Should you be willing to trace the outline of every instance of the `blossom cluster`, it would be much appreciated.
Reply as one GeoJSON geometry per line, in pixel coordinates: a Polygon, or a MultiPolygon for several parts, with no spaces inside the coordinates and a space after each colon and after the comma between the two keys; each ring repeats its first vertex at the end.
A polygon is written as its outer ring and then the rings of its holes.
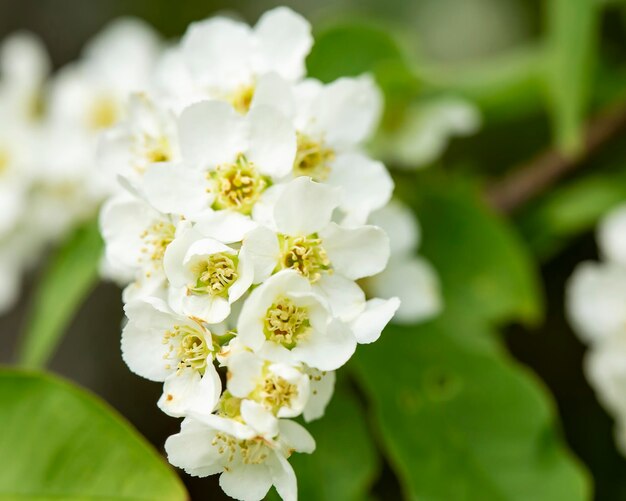
{"type": "Polygon", "coordinates": [[[198,477],[219,474],[221,488],[233,498],[249,501],[262,499],[273,484],[283,500],[297,499],[296,478],[287,458],[294,452],[312,453],[315,439],[294,418],[302,417],[306,423],[322,416],[334,390],[335,372],[351,358],[358,344],[375,342],[395,313],[399,321],[412,322],[435,315],[440,307],[436,275],[426,261],[415,256],[420,230],[409,209],[392,200],[393,182],[384,165],[368,156],[363,146],[377,127],[383,99],[371,77],[342,78],[327,84],[305,77],[305,59],[313,44],[309,23],[286,7],[266,12],[254,27],[221,16],[192,24],[181,40],[164,51],[146,88],[130,97],[122,120],[101,137],[97,160],[103,171],[115,172],[123,189],[105,203],[99,218],[106,248],[103,270],[125,287],[123,295],[127,320],[122,333],[122,356],[132,371],[145,378],[164,383],[158,406],[170,416],[183,418],[181,429],[164,444],[171,463],[198,477]]]}
{"type": "Polygon", "coordinates": [[[100,132],[120,120],[127,96],[130,92],[144,88],[162,51],[162,42],[150,27],[137,20],[123,19],[113,23],[87,44],[80,58],[52,74],[48,55],[42,43],[33,35],[21,31],[10,36],[0,45],[0,313],[8,310],[17,297],[22,273],[36,261],[48,246],[58,242],[80,223],[94,217],[102,201],[118,190],[115,173],[108,173],[97,166],[95,156],[100,132]]]}
{"type": "Polygon", "coordinates": [[[612,414],[616,421],[616,440],[622,452],[626,455],[626,310],[624,306],[626,302],[626,206],[621,206],[608,214],[600,224],[597,234],[598,246],[602,258],[602,262],[584,262],[579,265],[570,279],[567,290],[567,308],[571,323],[579,335],[590,347],[585,363],[586,373],[601,402],[612,414]]]}

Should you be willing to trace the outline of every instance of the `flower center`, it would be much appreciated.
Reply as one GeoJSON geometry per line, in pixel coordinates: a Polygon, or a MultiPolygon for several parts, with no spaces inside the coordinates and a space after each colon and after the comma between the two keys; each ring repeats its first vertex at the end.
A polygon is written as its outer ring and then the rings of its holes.
{"type": "Polygon", "coordinates": [[[275,414],[283,407],[290,406],[292,400],[298,396],[298,387],[282,378],[270,373],[266,377],[262,385],[258,396],[260,401],[275,414]]]}
{"type": "Polygon", "coordinates": [[[307,236],[293,236],[279,235],[279,239],[281,251],[281,257],[280,266],[284,269],[294,269],[307,278],[313,283],[319,280],[322,273],[331,273],[332,270],[329,258],[322,244],[322,240],[315,233],[307,236]]]}
{"type": "Polygon", "coordinates": [[[294,348],[299,340],[308,333],[310,326],[307,309],[302,307],[297,306],[289,299],[283,296],[267,310],[264,322],[264,331],[266,339],[280,344],[289,349],[294,348]]]}
{"type": "MultiPolygon", "coordinates": [[[[169,344],[168,351],[164,357],[166,360],[174,362],[179,373],[185,369],[190,369],[195,370],[203,374],[207,365],[207,360],[211,358],[212,348],[206,341],[205,333],[202,329],[187,325],[176,325],[170,331],[166,331],[163,338],[163,344],[169,344]]],[[[165,369],[171,369],[172,365],[168,362],[165,369]]]]}
{"type": "Polygon", "coordinates": [[[308,176],[317,181],[323,181],[327,179],[330,173],[330,167],[328,164],[333,160],[335,155],[333,150],[324,146],[322,141],[318,142],[299,132],[297,134],[297,151],[294,163],[294,175],[299,176],[308,176]]]}
{"type": "Polygon", "coordinates": [[[211,296],[226,296],[231,285],[237,280],[238,276],[237,270],[238,260],[238,256],[225,253],[218,253],[210,255],[205,261],[198,264],[195,270],[193,270],[198,278],[194,286],[189,288],[189,292],[197,294],[207,294],[211,296]]]}
{"type": "Polygon", "coordinates": [[[262,464],[267,459],[268,455],[267,446],[263,440],[259,438],[244,440],[240,440],[230,435],[221,432],[216,434],[212,441],[211,445],[217,448],[219,455],[226,455],[226,461],[231,464],[238,454],[243,464],[262,464]]]}
{"type": "Polygon", "coordinates": [[[248,161],[244,155],[239,154],[235,163],[218,166],[215,171],[209,172],[206,177],[214,183],[211,190],[216,196],[213,209],[230,209],[250,215],[252,208],[268,185],[267,179],[259,173],[254,165],[248,161]]]}
{"type": "Polygon", "coordinates": [[[119,106],[115,99],[107,95],[102,95],[93,100],[88,115],[88,123],[90,127],[95,130],[100,130],[108,128],[114,125],[119,120],[119,106]]]}
{"type": "Polygon", "coordinates": [[[244,114],[248,112],[254,95],[255,89],[255,85],[241,85],[238,89],[229,96],[227,100],[229,101],[237,112],[244,114]]]}
{"type": "Polygon", "coordinates": [[[144,161],[150,164],[154,163],[167,162],[172,159],[172,150],[169,139],[165,136],[155,136],[144,134],[137,138],[135,153],[139,160],[135,168],[138,172],[143,173],[145,169],[144,161]]]}
{"type": "Polygon", "coordinates": [[[141,238],[145,244],[143,248],[141,249],[143,254],[147,256],[149,260],[155,263],[162,263],[163,257],[166,250],[170,243],[174,240],[176,228],[173,224],[167,221],[157,221],[146,229],[141,235],[141,238]]]}

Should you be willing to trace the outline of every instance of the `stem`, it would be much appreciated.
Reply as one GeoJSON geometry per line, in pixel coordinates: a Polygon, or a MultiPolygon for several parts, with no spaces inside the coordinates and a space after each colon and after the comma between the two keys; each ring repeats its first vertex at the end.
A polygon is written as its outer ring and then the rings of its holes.
{"type": "Polygon", "coordinates": [[[583,143],[579,153],[574,156],[566,156],[554,148],[544,151],[528,162],[516,168],[488,188],[486,194],[487,201],[494,207],[504,213],[510,213],[549,188],[562,177],[577,168],[588,158],[619,133],[626,128],[626,101],[602,112],[590,120],[584,129],[583,143]]]}

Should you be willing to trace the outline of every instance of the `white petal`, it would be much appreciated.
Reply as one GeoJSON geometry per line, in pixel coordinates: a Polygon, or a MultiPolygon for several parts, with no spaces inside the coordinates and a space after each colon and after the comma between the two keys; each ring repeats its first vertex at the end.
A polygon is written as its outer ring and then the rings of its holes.
{"type": "Polygon", "coordinates": [[[355,336],[359,344],[367,344],[376,341],[380,336],[385,327],[393,317],[400,305],[400,300],[396,297],[386,300],[376,298],[369,300],[366,305],[366,310],[356,319],[351,324],[355,336]]]}
{"type": "Polygon", "coordinates": [[[342,78],[325,86],[316,101],[316,116],[315,129],[324,136],[325,140],[332,146],[344,148],[359,144],[372,135],[378,124],[382,109],[382,96],[372,78],[368,76],[363,76],[358,78],[342,78]]]}
{"type": "Polygon", "coordinates": [[[192,228],[187,226],[178,231],[174,239],[168,246],[165,252],[163,260],[163,266],[167,277],[173,287],[178,288],[187,286],[191,282],[193,282],[195,278],[193,274],[185,265],[188,251],[192,244],[202,237],[192,228]]]}
{"type": "Polygon", "coordinates": [[[314,290],[324,297],[330,306],[333,316],[339,318],[344,321],[350,321],[360,314],[365,309],[365,295],[361,288],[353,281],[346,278],[338,274],[333,273],[329,275],[325,274],[320,277],[319,281],[315,283],[314,290]]]}
{"type": "Polygon", "coordinates": [[[339,205],[341,193],[338,189],[314,182],[309,177],[300,177],[288,183],[278,197],[274,206],[274,219],[279,232],[288,235],[307,235],[318,232],[327,226],[330,221],[334,209],[339,205]]]}
{"type": "Polygon", "coordinates": [[[626,302],[626,270],[620,266],[611,264],[600,264],[588,262],[579,265],[570,279],[566,291],[567,313],[573,326],[581,338],[589,342],[597,342],[612,335],[616,335],[626,330],[626,310],[624,306],[626,302]]]}
{"type": "Polygon", "coordinates": [[[223,322],[230,315],[230,305],[228,300],[222,297],[212,297],[208,295],[192,295],[185,295],[182,299],[182,304],[183,312],[187,315],[198,318],[209,324],[214,324],[223,322]]]}
{"type": "Polygon", "coordinates": [[[279,179],[289,174],[293,167],[297,147],[295,131],[289,119],[273,108],[265,106],[256,106],[248,113],[247,118],[249,122],[249,146],[247,152],[248,159],[255,164],[259,171],[275,179],[279,179]]]}
{"type": "Polygon", "coordinates": [[[183,421],[180,432],[169,437],[165,443],[165,449],[169,462],[175,466],[182,468],[190,475],[204,477],[223,471],[223,467],[217,448],[209,446],[215,436],[215,431],[209,427],[195,420],[188,418],[183,421]]]}
{"type": "Polygon", "coordinates": [[[381,208],[389,202],[394,187],[394,183],[386,168],[381,162],[375,161],[360,153],[348,153],[338,155],[332,166],[330,174],[326,182],[331,185],[336,186],[342,189],[342,195],[340,208],[347,213],[349,222],[353,224],[364,224],[371,212],[381,208]]]}
{"type": "Polygon", "coordinates": [[[394,321],[400,323],[412,323],[428,319],[438,314],[442,308],[442,296],[438,277],[432,266],[422,258],[416,257],[399,257],[392,259],[385,270],[381,273],[367,279],[366,288],[371,295],[385,299],[396,296],[400,299],[401,303],[399,308],[394,317],[394,321]]]}
{"type": "Polygon", "coordinates": [[[201,412],[209,414],[214,410],[221,393],[221,382],[213,364],[210,361],[202,378],[197,371],[188,369],[171,375],[165,381],[163,393],[158,402],[159,408],[168,415],[174,417],[184,417],[189,411],[201,412]]]}
{"type": "Polygon", "coordinates": [[[179,119],[179,134],[182,154],[185,162],[197,169],[204,170],[214,168],[218,165],[234,162],[238,153],[245,151],[247,144],[244,119],[226,102],[218,101],[205,101],[193,104],[184,110],[179,119]]]}
{"type": "Polygon", "coordinates": [[[321,418],[324,414],[326,408],[332,397],[334,390],[336,375],[334,371],[329,372],[313,374],[317,376],[312,379],[310,385],[310,395],[303,413],[304,421],[309,422],[321,418]]]}
{"type": "Polygon", "coordinates": [[[369,223],[382,228],[387,234],[389,238],[391,254],[394,255],[412,254],[418,249],[421,233],[417,218],[409,207],[397,200],[393,200],[381,209],[372,213],[369,218],[369,223]]]}
{"type": "Polygon", "coordinates": [[[212,202],[212,198],[206,193],[206,179],[201,171],[191,169],[181,164],[156,164],[149,167],[144,174],[141,185],[146,199],[154,208],[163,213],[183,215],[189,218],[194,218],[196,214],[208,209],[212,202]]]}
{"type": "Polygon", "coordinates": [[[249,59],[253,49],[253,40],[250,28],[245,24],[228,19],[219,17],[191,24],[181,42],[184,59],[192,74],[206,85],[226,89],[232,89],[240,85],[249,83],[250,76],[249,59]]]}
{"type": "Polygon", "coordinates": [[[293,93],[291,84],[276,73],[272,72],[264,75],[259,78],[256,85],[253,98],[251,105],[251,109],[258,107],[272,107],[278,111],[287,118],[292,119],[295,112],[295,106],[293,93]]]}
{"type": "Polygon", "coordinates": [[[245,423],[256,431],[260,435],[268,439],[274,438],[278,433],[278,420],[272,413],[261,404],[254,401],[245,399],[241,403],[241,415],[245,423]]]}
{"type": "Polygon", "coordinates": [[[238,277],[236,281],[231,285],[228,291],[228,297],[231,304],[238,300],[249,289],[253,282],[255,273],[253,260],[248,255],[239,253],[239,261],[237,269],[238,277]]]}
{"type": "Polygon", "coordinates": [[[304,61],[312,46],[313,42],[310,24],[301,16],[286,7],[279,7],[265,13],[259,20],[254,29],[261,58],[257,63],[259,72],[263,74],[273,70],[289,80],[296,80],[302,77],[305,72],[304,61]]]}
{"type": "Polygon", "coordinates": [[[272,485],[272,481],[271,474],[268,467],[264,464],[245,464],[241,463],[231,467],[220,476],[219,485],[227,495],[235,499],[242,501],[261,501],[266,495],[272,485]]]}
{"type": "Polygon", "coordinates": [[[626,206],[621,206],[614,210],[602,220],[598,230],[598,244],[604,257],[613,262],[621,265],[626,266],[626,206]]]}
{"type": "Polygon", "coordinates": [[[288,461],[285,457],[277,453],[272,456],[268,461],[268,465],[270,469],[272,477],[272,481],[275,487],[277,492],[283,501],[297,501],[298,496],[296,475],[288,461]]]}
{"type": "Polygon", "coordinates": [[[346,277],[355,280],[380,273],[385,267],[389,259],[390,249],[388,237],[382,229],[374,226],[364,226],[353,228],[346,228],[332,223],[320,233],[324,247],[335,270],[346,277]]]}
{"type": "Polygon", "coordinates": [[[275,233],[267,228],[260,226],[245,236],[239,256],[246,256],[251,259],[254,265],[254,283],[257,284],[262,282],[268,278],[276,267],[279,257],[279,246],[277,237],[275,233]]]}
{"type": "Polygon", "coordinates": [[[239,213],[230,211],[216,211],[207,213],[198,218],[194,227],[196,231],[206,237],[212,238],[226,244],[237,242],[241,241],[247,233],[256,228],[257,224],[248,217],[239,213]]]}
{"type": "Polygon", "coordinates": [[[264,364],[263,360],[250,352],[246,351],[232,355],[228,361],[229,376],[227,382],[228,389],[232,395],[238,398],[246,398],[255,388],[262,369],[264,364]]]}
{"type": "Polygon", "coordinates": [[[337,369],[346,363],[355,351],[357,342],[351,329],[345,324],[338,319],[330,323],[325,333],[316,333],[303,340],[299,341],[298,345],[291,350],[292,355],[301,361],[314,368],[324,371],[333,370],[337,369]]]}
{"type": "Polygon", "coordinates": [[[279,421],[280,440],[289,448],[297,452],[310,454],[314,452],[316,446],[315,441],[309,432],[301,425],[294,421],[283,419],[279,421]]]}

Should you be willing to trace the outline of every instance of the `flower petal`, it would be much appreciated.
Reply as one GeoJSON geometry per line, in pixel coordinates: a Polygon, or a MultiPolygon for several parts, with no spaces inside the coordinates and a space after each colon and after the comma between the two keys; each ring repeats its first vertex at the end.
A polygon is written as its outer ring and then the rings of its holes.
{"type": "Polygon", "coordinates": [[[187,417],[182,424],[180,432],[169,437],[165,443],[165,449],[169,462],[175,466],[182,468],[190,475],[200,477],[205,477],[223,471],[223,466],[220,461],[221,457],[216,447],[207,446],[215,438],[215,430],[197,420],[187,417]]]}
{"type": "Polygon", "coordinates": [[[238,153],[245,151],[247,143],[244,119],[227,102],[217,101],[204,101],[190,105],[182,113],[178,122],[181,149],[184,161],[196,169],[205,170],[215,168],[217,165],[234,162],[238,153]]]}
{"type": "Polygon", "coordinates": [[[293,167],[297,146],[295,131],[290,120],[275,109],[267,106],[255,106],[247,115],[249,130],[249,146],[247,152],[248,159],[256,165],[260,172],[275,179],[279,179],[289,174],[293,167]]]}
{"type": "Polygon", "coordinates": [[[190,410],[210,414],[214,410],[221,393],[221,382],[213,364],[210,361],[203,376],[194,370],[187,370],[171,374],[165,381],[163,393],[158,402],[159,408],[168,415],[174,417],[184,417],[190,410]]]}
{"type": "Polygon", "coordinates": [[[220,486],[227,495],[235,499],[243,501],[260,501],[264,499],[272,484],[271,474],[268,467],[264,464],[247,464],[242,463],[234,465],[222,474],[219,481],[220,486]]]}
{"type": "Polygon", "coordinates": [[[336,272],[341,274],[350,279],[355,280],[380,273],[385,267],[389,259],[390,249],[389,239],[382,229],[374,226],[362,226],[354,228],[348,228],[332,223],[320,233],[324,247],[336,272]]]}
{"type": "Polygon", "coordinates": [[[380,336],[385,327],[393,317],[400,305],[400,300],[396,297],[386,300],[376,298],[369,300],[366,305],[366,310],[356,319],[351,324],[352,329],[359,344],[367,344],[376,341],[380,336]]]}
{"type": "Polygon", "coordinates": [[[292,355],[297,359],[305,363],[311,367],[324,371],[335,370],[345,364],[353,354],[356,348],[357,342],[354,335],[349,327],[339,320],[335,320],[328,325],[327,332],[309,336],[308,338],[299,341],[298,345],[291,350],[292,355]]]}
{"type": "Polygon", "coordinates": [[[260,60],[257,62],[259,73],[266,73],[270,71],[275,71],[285,78],[291,80],[301,79],[305,72],[304,62],[313,44],[310,24],[301,16],[286,7],[278,7],[267,12],[260,18],[254,29],[260,54],[260,60]]]}
{"type": "Polygon", "coordinates": [[[298,177],[287,184],[276,200],[274,207],[274,217],[277,229],[280,233],[291,235],[307,235],[321,231],[329,224],[334,209],[339,205],[341,193],[338,189],[323,184],[317,183],[306,177],[298,177]]]}

